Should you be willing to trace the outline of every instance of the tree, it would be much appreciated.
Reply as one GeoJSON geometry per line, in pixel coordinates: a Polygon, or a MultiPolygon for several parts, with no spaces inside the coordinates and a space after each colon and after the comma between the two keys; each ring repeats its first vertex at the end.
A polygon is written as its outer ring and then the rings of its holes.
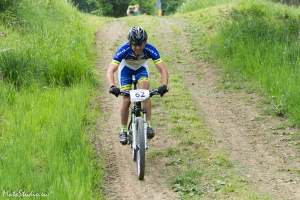
{"type": "Polygon", "coordinates": [[[78,7],[78,9],[84,12],[93,13],[97,12],[102,14],[103,15],[117,17],[125,16],[126,15],[126,11],[129,5],[132,4],[139,4],[142,13],[150,14],[154,14],[155,10],[155,4],[156,0],[146,0],[148,1],[142,0],[71,0],[71,1],[74,5],[78,7]]]}
{"type": "Polygon", "coordinates": [[[300,0],[272,0],[278,2],[285,4],[292,5],[300,5],[300,0]]]}
{"type": "Polygon", "coordinates": [[[102,15],[103,13],[103,11],[102,0],[71,0],[72,3],[80,10],[84,12],[91,13],[98,15],[102,15]]]}
{"type": "Polygon", "coordinates": [[[181,5],[182,5],[182,3],[186,0],[163,0],[161,1],[162,3],[162,9],[164,12],[164,13],[168,15],[169,14],[176,12],[177,8],[181,5]]]}
{"type": "Polygon", "coordinates": [[[103,7],[103,13],[104,15],[117,17],[124,16],[126,15],[126,11],[129,4],[130,0],[101,0],[103,7]]]}
{"type": "Polygon", "coordinates": [[[19,0],[0,0],[0,12],[2,12],[12,7],[17,5],[18,2],[19,4],[19,0]]]}

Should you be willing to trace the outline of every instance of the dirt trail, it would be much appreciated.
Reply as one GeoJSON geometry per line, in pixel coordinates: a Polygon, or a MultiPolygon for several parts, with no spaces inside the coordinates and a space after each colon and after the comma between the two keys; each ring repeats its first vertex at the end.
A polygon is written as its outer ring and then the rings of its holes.
{"type": "Polygon", "coordinates": [[[242,91],[229,92],[217,89],[220,78],[220,70],[213,66],[194,59],[190,54],[191,48],[184,33],[179,34],[177,30],[181,30],[185,23],[169,19],[162,19],[156,30],[163,30],[158,37],[168,43],[162,51],[176,55],[175,46],[180,47],[180,63],[176,60],[168,65],[177,68],[184,76],[185,80],[185,84],[192,94],[194,102],[198,109],[204,117],[207,124],[213,134],[218,147],[227,151],[236,168],[240,170],[241,175],[245,175],[248,180],[262,193],[268,193],[274,199],[300,199],[300,178],[295,171],[300,169],[300,154],[289,140],[289,134],[297,131],[290,127],[278,128],[281,124],[285,123],[284,119],[265,115],[256,106],[259,99],[255,94],[248,94],[242,91]],[[201,75],[201,80],[199,80],[199,72],[201,75]]]}
{"type": "MultiPolygon", "coordinates": [[[[184,75],[185,80],[184,84],[189,88],[198,111],[204,116],[205,121],[213,134],[218,148],[226,150],[235,167],[239,170],[240,174],[246,177],[259,192],[271,195],[272,199],[300,199],[300,177],[295,172],[300,169],[300,154],[289,140],[289,134],[298,131],[288,127],[279,127],[285,123],[284,119],[264,115],[256,106],[259,99],[255,94],[248,94],[242,91],[231,92],[219,90],[218,85],[220,78],[220,70],[213,66],[194,59],[190,54],[190,45],[185,34],[178,32],[184,26],[183,22],[172,20],[168,18],[161,18],[156,27],[157,37],[167,43],[161,50],[175,58],[180,57],[180,61],[175,59],[167,65],[175,68],[184,75]],[[175,51],[180,47],[180,55],[175,51]],[[199,72],[202,78],[199,80],[199,72]]],[[[117,109],[120,100],[108,94],[104,75],[108,64],[115,49],[114,45],[117,40],[122,41],[126,38],[127,28],[120,19],[108,24],[97,33],[97,45],[99,58],[97,65],[97,70],[101,76],[102,94],[100,100],[103,114],[97,125],[96,146],[101,157],[104,155],[106,164],[105,191],[108,199],[173,199],[179,198],[168,187],[164,178],[161,174],[163,163],[146,163],[146,174],[145,181],[138,181],[135,174],[135,167],[131,159],[131,153],[128,146],[124,147],[119,144],[117,135],[119,120],[117,109]]],[[[150,143],[152,148],[160,148],[164,145],[156,139],[150,143]]],[[[164,134],[160,134],[159,139],[166,145],[170,139],[164,134]]]]}
{"type": "MultiPolygon", "coordinates": [[[[170,200],[177,199],[176,194],[170,190],[168,184],[167,186],[166,181],[160,173],[163,167],[163,163],[150,163],[146,156],[146,172],[144,181],[138,181],[135,170],[135,166],[131,158],[131,152],[129,146],[123,146],[118,142],[119,121],[118,106],[119,108],[120,99],[108,94],[107,90],[108,86],[105,81],[105,74],[107,67],[110,62],[115,49],[114,45],[119,41],[119,43],[125,41],[128,27],[123,24],[121,20],[116,20],[103,27],[98,31],[96,36],[97,40],[97,46],[99,58],[97,64],[97,72],[101,75],[100,80],[102,87],[102,94],[99,100],[101,103],[103,116],[97,121],[97,134],[95,140],[96,147],[101,157],[105,156],[106,167],[104,189],[106,195],[106,199],[131,200],[139,199],[140,200],[170,200]]],[[[151,148],[155,148],[160,145],[157,139],[150,142],[151,148]]],[[[169,139],[161,133],[160,138],[161,141],[166,141],[169,139]]]]}

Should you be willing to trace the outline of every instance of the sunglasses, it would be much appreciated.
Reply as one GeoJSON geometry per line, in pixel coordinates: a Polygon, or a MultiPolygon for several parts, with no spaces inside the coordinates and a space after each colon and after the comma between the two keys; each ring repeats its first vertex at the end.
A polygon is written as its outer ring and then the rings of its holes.
{"type": "Polygon", "coordinates": [[[135,47],[139,46],[140,47],[144,45],[146,43],[144,42],[139,42],[137,43],[133,42],[132,41],[131,46],[135,47]]]}

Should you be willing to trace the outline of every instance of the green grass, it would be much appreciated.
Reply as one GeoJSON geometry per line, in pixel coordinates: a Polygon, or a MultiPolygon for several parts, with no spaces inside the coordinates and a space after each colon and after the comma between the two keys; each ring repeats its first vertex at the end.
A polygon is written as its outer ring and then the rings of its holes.
{"type": "Polygon", "coordinates": [[[237,1],[239,0],[188,0],[180,6],[177,10],[177,12],[181,13],[185,13],[201,9],[222,4],[224,4],[237,1]]]}
{"type": "MultiPolygon", "coordinates": [[[[160,149],[151,148],[147,155],[150,160],[165,160],[164,176],[169,178],[169,182],[173,190],[177,192],[181,199],[268,199],[268,197],[263,195],[257,194],[248,182],[238,173],[229,159],[227,154],[215,146],[213,137],[203,122],[199,112],[195,106],[191,94],[184,84],[184,78],[182,72],[178,67],[184,63],[189,63],[187,58],[183,58],[181,52],[182,44],[176,42],[182,33],[180,30],[173,27],[174,34],[170,33],[166,36],[158,34],[156,30],[155,24],[160,24],[159,19],[151,17],[128,18],[127,20],[129,25],[136,24],[140,24],[148,31],[149,41],[157,46],[160,51],[162,57],[169,67],[170,77],[170,92],[163,98],[155,97],[152,99],[153,107],[153,125],[164,130],[159,134],[169,134],[176,142],[172,146],[160,149]],[[177,58],[181,58],[181,63],[177,63],[177,58]],[[164,45],[168,42],[168,48],[164,45]]],[[[159,74],[152,64],[150,66],[151,82],[152,88],[158,87],[159,74]]]]}
{"type": "Polygon", "coordinates": [[[29,192],[32,191],[38,193],[44,192],[48,194],[49,199],[92,199],[95,185],[100,177],[97,168],[98,165],[93,157],[92,150],[87,137],[87,123],[90,123],[90,115],[88,108],[89,102],[93,87],[89,85],[80,84],[69,88],[55,88],[43,89],[33,86],[18,92],[11,86],[6,86],[1,83],[1,105],[0,109],[1,117],[1,129],[0,133],[1,137],[0,147],[1,151],[1,162],[0,167],[1,181],[0,185],[1,191],[17,191],[21,190],[29,192]]]}
{"type": "Polygon", "coordinates": [[[35,0],[18,0],[16,5],[0,13],[0,32],[5,34],[0,39],[0,145],[1,152],[0,161],[0,172],[1,180],[0,185],[1,199],[7,199],[9,194],[18,194],[18,192],[46,194],[48,199],[103,199],[99,187],[102,183],[102,163],[95,156],[89,139],[94,131],[96,118],[99,114],[95,106],[90,106],[95,95],[95,87],[96,81],[94,76],[93,67],[95,62],[94,31],[105,21],[99,18],[91,17],[80,13],[66,1],[54,0],[49,1],[35,0]]]}
{"type": "MultiPolygon", "coordinates": [[[[186,30],[191,41],[192,45],[191,53],[196,57],[219,65],[224,69],[223,82],[221,83],[225,89],[244,89],[250,92],[255,92],[264,97],[262,104],[267,113],[276,115],[288,118],[291,125],[300,126],[300,121],[299,114],[300,110],[298,86],[299,84],[299,72],[300,58],[299,50],[300,10],[283,5],[266,1],[249,1],[245,0],[240,2],[234,2],[187,13],[183,15],[177,15],[176,17],[182,17],[190,22],[189,26],[186,30]]],[[[298,133],[290,137],[295,142],[299,141],[298,133]]],[[[300,146],[298,142],[295,146],[300,146]]]]}
{"type": "Polygon", "coordinates": [[[188,12],[183,14],[179,13],[173,17],[180,19],[184,19],[188,25],[185,29],[184,29],[191,42],[192,49],[190,50],[192,55],[197,58],[202,59],[209,61],[216,61],[212,53],[210,48],[215,38],[218,33],[219,27],[227,21],[228,14],[230,16],[230,10],[237,4],[234,2],[232,3],[223,4],[201,9],[192,12],[188,12]]]}
{"type": "Polygon", "coordinates": [[[299,101],[300,97],[298,86],[300,83],[299,74],[300,61],[299,40],[300,22],[299,18],[300,14],[300,9],[293,9],[270,3],[261,2],[257,3],[248,3],[242,4],[232,10],[231,15],[230,22],[226,23],[220,31],[213,44],[211,50],[219,61],[225,64],[225,70],[236,79],[242,81],[244,80],[249,81],[259,90],[263,92],[270,100],[275,113],[280,116],[286,116],[294,123],[299,126],[300,124],[300,105],[299,101]]]}
{"type": "Polygon", "coordinates": [[[6,82],[12,83],[19,87],[23,85],[29,85],[33,82],[38,82],[42,85],[70,85],[85,79],[93,79],[91,71],[93,64],[92,62],[93,54],[91,47],[93,40],[93,32],[95,28],[86,25],[87,19],[73,7],[62,1],[43,1],[21,0],[17,6],[10,9],[10,12],[5,12],[0,14],[4,19],[0,31],[7,35],[0,40],[0,48],[10,50],[0,52],[0,67],[2,79],[6,82]]]}

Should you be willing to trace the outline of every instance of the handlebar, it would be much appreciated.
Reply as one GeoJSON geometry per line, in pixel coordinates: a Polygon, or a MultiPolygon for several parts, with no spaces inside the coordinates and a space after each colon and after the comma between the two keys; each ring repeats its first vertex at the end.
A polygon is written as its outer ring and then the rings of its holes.
{"type": "MultiPolygon", "coordinates": [[[[150,97],[151,97],[155,95],[160,95],[158,91],[158,89],[153,89],[149,91],[150,97]]],[[[128,96],[129,97],[130,96],[130,92],[129,91],[121,90],[120,93],[121,96],[128,96]]]]}

